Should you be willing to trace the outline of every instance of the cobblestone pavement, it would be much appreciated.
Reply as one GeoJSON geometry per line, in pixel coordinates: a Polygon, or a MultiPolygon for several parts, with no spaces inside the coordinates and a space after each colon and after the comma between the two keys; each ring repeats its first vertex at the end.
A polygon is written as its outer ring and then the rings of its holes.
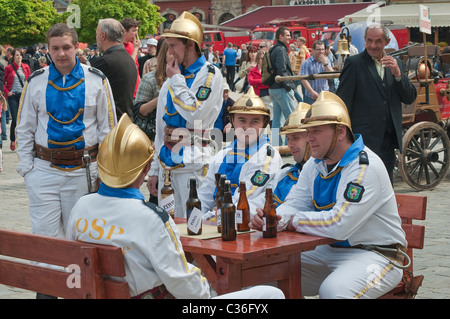
{"type": "MultiPolygon", "coordinates": [[[[424,250],[415,250],[414,261],[414,274],[421,274],[425,277],[416,299],[450,299],[450,233],[447,229],[450,225],[450,197],[448,192],[450,185],[450,175],[446,177],[436,189],[418,192],[411,188],[401,180],[401,175],[397,171],[395,175],[394,188],[397,193],[423,195],[428,197],[427,216],[426,221],[418,221],[417,224],[426,225],[424,250]]],[[[19,176],[15,169],[18,163],[18,154],[9,150],[9,141],[3,141],[3,170],[0,174],[0,228],[26,232],[31,232],[28,210],[28,198],[23,178],[19,176]]],[[[0,299],[28,299],[35,298],[35,293],[15,288],[0,285],[0,299]]],[[[145,196],[148,197],[148,192],[144,184],[141,189],[145,196]]],[[[289,157],[283,157],[288,162],[293,160],[289,157]]]]}

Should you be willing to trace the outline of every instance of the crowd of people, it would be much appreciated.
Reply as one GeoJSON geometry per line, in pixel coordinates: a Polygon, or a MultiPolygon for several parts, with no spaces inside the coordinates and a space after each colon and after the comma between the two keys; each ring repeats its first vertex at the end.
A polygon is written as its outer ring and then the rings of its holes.
{"type": "MultiPolygon", "coordinates": [[[[336,242],[302,254],[302,290],[305,295],[318,295],[323,298],[377,298],[395,287],[402,278],[403,253],[407,244],[398,214],[392,184],[392,149],[401,146],[397,138],[401,123],[401,103],[411,103],[416,97],[416,90],[403,71],[402,62],[384,54],[383,48],[389,41],[383,26],[374,25],[367,27],[365,51],[345,59],[339,84],[334,93],[327,81],[286,81],[265,85],[260,81],[263,55],[268,51],[276,74],[284,76],[301,75],[333,70],[328,44],[317,40],[309,52],[302,37],[291,47],[291,34],[287,27],[278,28],[274,45],[264,41],[257,46],[242,47],[240,53],[230,44],[224,52],[221,71],[212,47],[202,50],[203,32],[199,19],[184,11],[158,39],[147,42],[147,53],[140,56],[139,21],[129,18],[123,20],[101,19],[95,32],[100,56],[85,57],[77,50],[78,34],[65,24],[56,24],[46,33],[51,62],[31,73],[18,49],[11,50],[5,70],[4,91],[11,115],[11,149],[19,155],[18,173],[24,177],[28,193],[32,233],[126,247],[125,261],[131,296],[138,298],[211,298],[209,286],[200,269],[186,261],[176,226],[170,216],[159,206],[167,169],[174,192],[175,217],[186,217],[190,180],[195,177],[204,220],[213,220],[217,216],[215,174],[226,175],[235,205],[239,198],[238,185],[245,183],[252,218],[250,224],[253,229],[262,230],[264,226],[263,211],[267,187],[273,189],[278,221],[278,231],[300,232],[333,238],[336,242]],[[97,222],[115,226],[116,233],[91,236],[97,222]],[[235,101],[228,96],[236,84],[235,72],[244,81],[242,95],[235,101]],[[282,144],[282,136],[296,164],[285,164],[279,150],[282,144]],[[151,196],[147,201],[139,189],[146,179],[151,196]],[[386,254],[386,247],[396,252],[386,254]]],[[[235,298],[284,298],[281,290],[268,286],[257,286],[222,297],[235,298]]]]}

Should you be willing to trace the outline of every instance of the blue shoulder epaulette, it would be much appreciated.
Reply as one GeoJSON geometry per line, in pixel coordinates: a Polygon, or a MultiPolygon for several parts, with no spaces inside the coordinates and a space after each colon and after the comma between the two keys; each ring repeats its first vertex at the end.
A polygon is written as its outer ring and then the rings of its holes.
{"type": "Polygon", "coordinates": [[[208,64],[208,72],[213,73],[211,74],[215,74],[215,66],[212,64],[208,64]]]}
{"type": "Polygon", "coordinates": [[[281,169],[283,169],[287,167],[293,167],[294,165],[290,163],[285,163],[287,164],[282,165],[281,169]]]}
{"type": "Polygon", "coordinates": [[[169,219],[169,215],[164,209],[153,203],[143,201],[143,203],[153,211],[162,219],[163,223],[166,223],[169,219]]]}
{"type": "Polygon", "coordinates": [[[106,77],[103,72],[98,69],[97,69],[93,67],[89,67],[89,71],[100,76],[103,80],[107,78],[106,77]]]}
{"type": "Polygon", "coordinates": [[[35,71],[27,78],[27,82],[30,82],[31,79],[37,76],[42,74],[44,71],[44,69],[39,69],[35,71]]]}
{"type": "Polygon", "coordinates": [[[362,149],[359,153],[359,162],[360,164],[364,164],[369,165],[369,163],[368,154],[363,150],[362,149]]]}

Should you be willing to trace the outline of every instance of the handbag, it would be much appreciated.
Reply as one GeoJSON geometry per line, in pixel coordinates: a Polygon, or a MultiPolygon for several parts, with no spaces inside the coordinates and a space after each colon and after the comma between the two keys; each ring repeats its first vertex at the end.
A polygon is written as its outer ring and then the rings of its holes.
{"type": "Polygon", "coordinates": [[[3,91],[0,91],[0,114],[2,109],[3,110],[6,111],[7,109],[7,102],[3,93],[3,91]]]}
{"type": "Polygon", "coordinates": [[[138,112],[133,112],[134,114],[134,124],[135,124],[148,136],[151,141],[155,141],[154,140],[156,133],[156,116],[155,111],[150,113],[147,117],[144,117],[139,114],[138,110],[143,103],[145,102],[141,102],[133,109],[137,111],[138,112]]]}
{"type": "Polygon", "coordinates": [[[243,92],[244,87],[246,79],[246,77],[242,77],[244,78],[240,78],[235,84],[235,90],[238,92],[243,92]]]}

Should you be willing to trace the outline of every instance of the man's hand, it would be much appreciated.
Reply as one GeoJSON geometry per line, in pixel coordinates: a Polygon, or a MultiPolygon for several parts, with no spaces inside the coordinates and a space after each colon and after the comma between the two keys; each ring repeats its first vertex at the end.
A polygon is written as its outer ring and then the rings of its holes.
{"type": "Polygon", "coordinates": [[[133,45],[135,49],[139,49],[141,45],[141,42],[138,35],[137,34],[134,40],[133,45]]]}
{"type": "Polygon", "coordinates": [[[176,74],[181,74],[181,72],[179,68],[178,60],[176,59],[175,59],[170,62],[167,63],[166,68],[166,73],[169,78],[176,74]]]}
{"type": "Polygon", "coordinates": [[[381,58],[381,61],[380,61],[383,66],[390,69],[393,76],[397,78],[402,76],[401,71],[399,67],[395,58],[391,56],[385,56],[381,58]]]}
{"type": "MultiPolygon", "coordinates": [[[[259,208],[257,208],[256,211],[256,213],[252,218],[249,225],[251,229],[262,231],[264,224],[263,218],[264,214],[263,209],[259,208]]],[[[276,215],[277,223],[281,218],[281,216],[280,215],[276,215]]]]}
{"type": "Polygon", "coordinates": [[[156,176],[148,176],[147,185],[148,191],[149,189],[150,194],[156,197],[158,196],[158,191],[156,187],[156,186],[158,182],[158,176],[154,175],[156,176]]]}

